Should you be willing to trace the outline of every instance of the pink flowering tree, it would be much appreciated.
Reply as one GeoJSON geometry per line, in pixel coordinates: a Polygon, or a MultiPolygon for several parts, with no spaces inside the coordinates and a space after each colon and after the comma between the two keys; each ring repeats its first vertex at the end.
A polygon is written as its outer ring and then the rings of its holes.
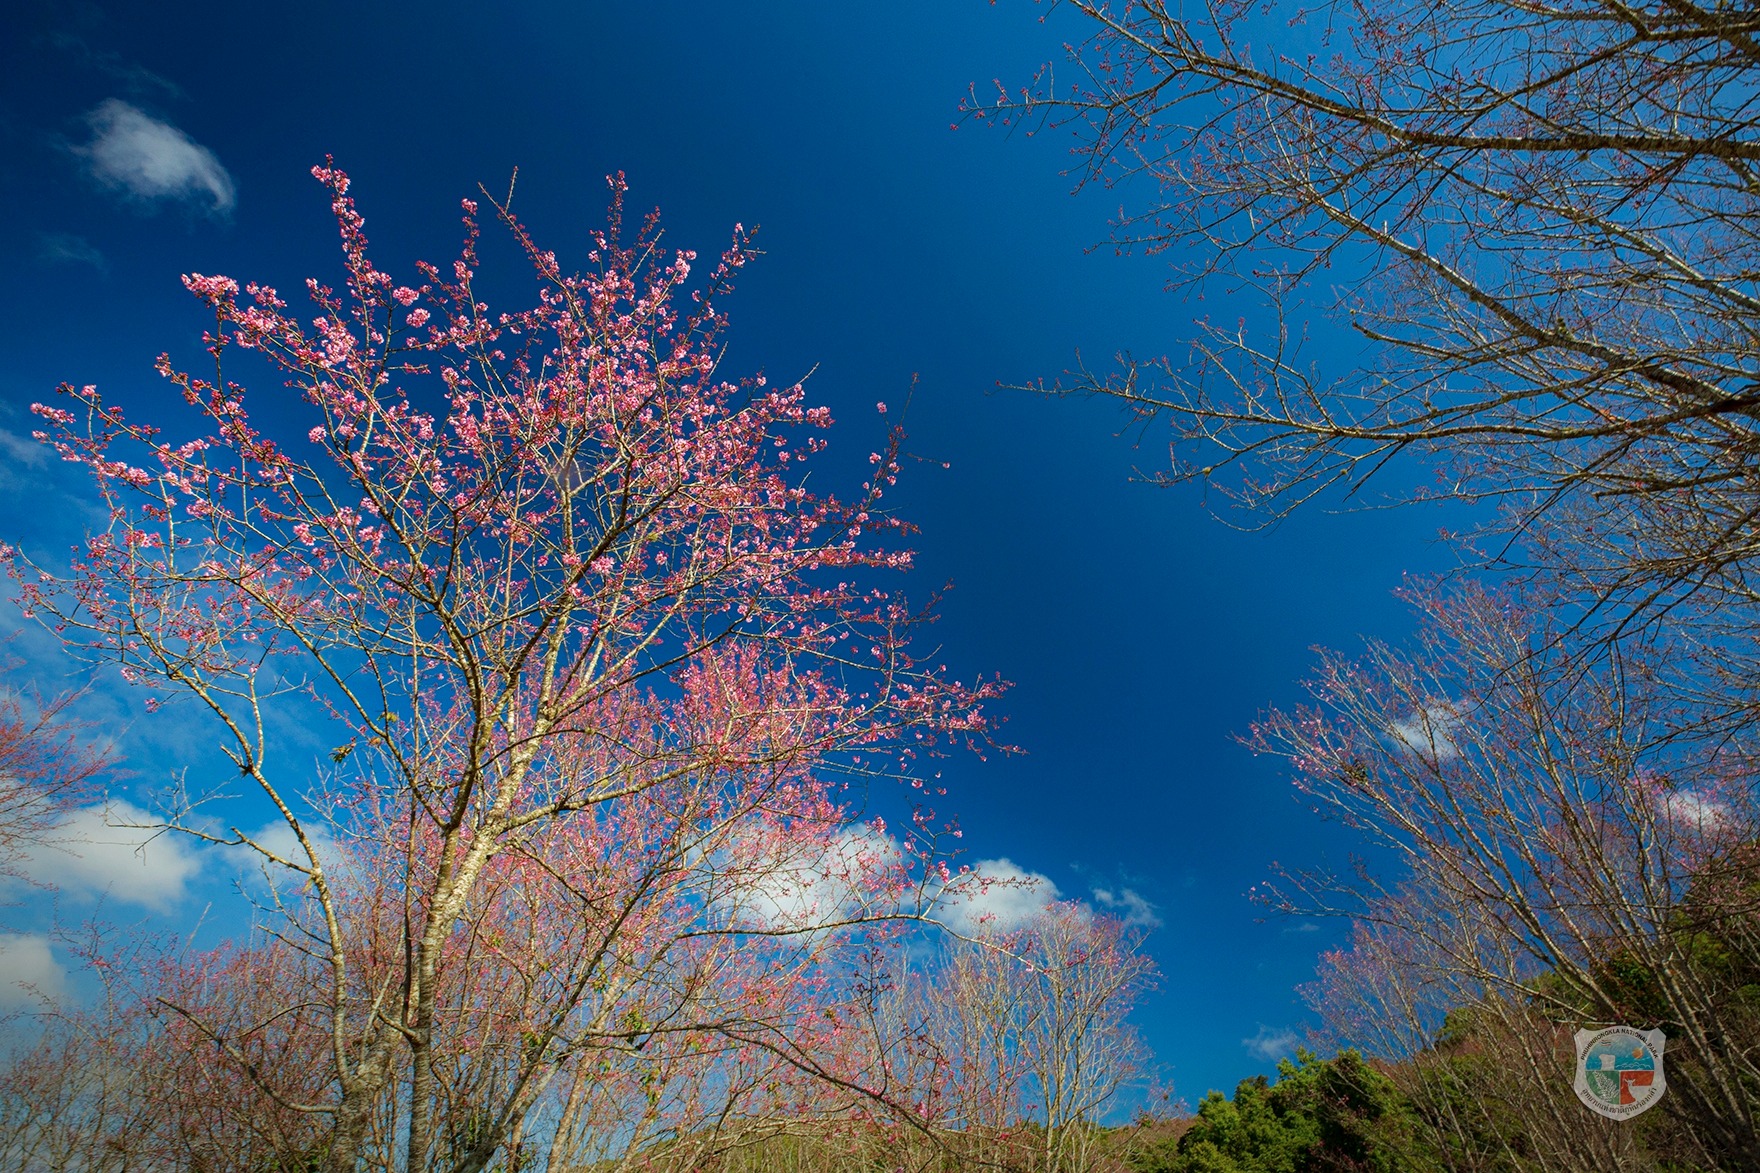
{"type": "Polygon", "coordinates": [[[191,274],[184,283],[214,311],[210,375],[157,363],[198,422],[174,441],[83,387],[37,407],[43,441],[88,472],[111,521],[60,571],[7,551],[28,612],[150,692],[148,707],[181,695],[205,709],[237,774],[275,810],[274,832],[258,832],[240,802],[171,821],[193,834],[254,851],[277,882],[266,961],[236,964],[278,976],[252,1028],[198,997],[172,1009],[265,1095],[316,1125],[301,1141],[329,1167],[484,1168],[583,1079],[665,1039],[726,1039],[810,1070],[790,1024],[841,997],[822,958],[885,923],[925,912],[948,879],[937,844],[952,829],[924,807],[902,836],[854,817],[844,793],[850,777],[917,777],[925,758],[988,740],[995,683],[964,685],[911,652],[920,614],[869,579],[910,566],[905,526],[881,507],[898,470],[897,432],[850,500],[808,492],[804,481],[832,420],[802,389],[722,375],[723,299],[751,253],[743,230],[692,293],[692,253],[663,254],[653,217],[625,240],[620,181],[585,275],[569,275],[500,204],[494,212],[530,261],[538,289],[529,309],[494,313],[476,291],[478,204],[466,200],[464,248],[450,267],[423,265],[408,285],[374,267],[345,174],[318,167],[343,238],[344,287],[307,282],[313,316],[299,317],[271,287],[191,274]],[[252,1060],[255,1028],[320,1068],[283,1073],[252,1060]],[[246,392],[231,367],[242,360],[275,373],[289,390],[246,392]],[[287,732],[289,721],[329,723],[327,763],[287,732]],[[310,421],[286,433],[259,421],[299,413],[310,421]]]}

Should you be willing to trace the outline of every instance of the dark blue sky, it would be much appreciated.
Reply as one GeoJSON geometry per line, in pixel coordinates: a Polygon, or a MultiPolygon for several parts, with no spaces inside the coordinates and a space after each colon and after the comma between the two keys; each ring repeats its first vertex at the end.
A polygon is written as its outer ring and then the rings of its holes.
{"type": "MultiPolygon", "coordinates": [[[[1273,532],[1237,532],[1210,516],[1196,492],[1156,490],[1130,480],[1132,465],[1165,461],[1158,432],[1134,449],[1113,406],[995,391],[1121,350],[1177,353],[1194,317],[1229,305],[1224,297],[1200,305],[1163,292],[1164,262],[1094,250],[1119,193],[1069,194],[1067,136],[951,127],[968,84],[1026,79],[1073,31],[1032,4],[945,0],[869,5],[797,3],[647,3],[12,5],[0,23],[0,266],[0,429],[29,431],[21,409],[63,380],[92,383],[149,412],[167,393],[149,368],[157,352],[193,353],[204,318],[177,275],[213,271],[288,288],[335,273],[334,226],[308,168],[330,153],[352,174],[381,267],[452,255],[458,199],[519,169],[517,207],[544,243],[578,259],[604,210],[606,173],[627,172],[634,208],[661,207],[673,245],[718,251],[735,221],[758,225],[765,256],[746,274],[735,302],[731,366],[790,381],[816,366],[810,389],[840,420],[833,442],[855,459],[881,437],[874,402],[903,403],[915,373],[909,449],[932,459],[909,469],[898,508],[923,526],[914,591],[955,582],[939,632],[950,663],[1017,682],[1004,707],[1021,757],[954,763],[948,775],[973,859],[1008,858],[1077,898],[1129,888],[1152,903],[1162,923],[1151,942],[1167,976],[1140,1020],[1178,1092],[1190,1099],[1271,1066],[1262,1041],[1301,1023],[1294,991],[1337,930],[1262,917],[1246,894],[1272,867],[1350,845],[1296,804],[1279,764],[1256,760],[1232,741],[1264,706],[1294,702],[1316,644],[1352,649],[1364,635],[1401,636],[1410,620],[1390,594],[1403,574],[1441,567],[1434,512],[1303,513],[1273,532]],[[119,101],[206,149],[217,166],[183,192],[147,199],[94,177],[92,112],[119,101]]],[[[0,471],[8,535],[70,520],[49,488],[57,471],[12,450],[0,471]]],[[[176,763],[133,761],[143,793],[176,763]]],[[[1360,358],[1348,340],[1316,356],[1342,370],[1360,358]]]]}

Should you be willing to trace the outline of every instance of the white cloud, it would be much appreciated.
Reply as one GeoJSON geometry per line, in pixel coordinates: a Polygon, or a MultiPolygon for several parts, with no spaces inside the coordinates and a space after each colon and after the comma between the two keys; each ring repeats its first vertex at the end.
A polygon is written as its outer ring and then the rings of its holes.
{"type": "Polygon", "coordinates": [[[1447,702],[1434,702],[1418,708],[1412,715],[1391,724],[1390,731],[1400,748],[1435,765],[1457,760],[1461,755],[1454,733],[1464,725],[1464,718],[1457,707],[1447,702]]]}
{"type": "Polygon", "coordinates": [[[225,216],[236,204],[233,179],[213,153],[170,124],[155,119],[128,103],[115,98],[106,100],[85,117],[94,137],[87,145],[74,147],[72,152],[83,160],[94,179],[143,201],[179,200],[207,204],[211,213],[225,216]]]}
{"type": "MultiPolygon", "coordinates": [[[[265,883],[272,889],[281,887],[284,883],[305,884],[305,876],[269,859],[260,852],[246,845],[234,845],[221,849],[246,881],[265,883]]],[[[303,866],[309,861],[292,828],[278,819],[248,834],[254,842],[281,859],[303,866]]],[[[347,877],[347,860],[329,829],[318,822],[302,820],[302,826],[316,853],[319,865],[327,876],[334,879],[347,877]]]]}
{"type": "Polygon", "coordinates": [[[1713,831],[1727,818],[1727,812],[1722,804],[1704,797],[1690,790],[1671,791],[1664,800],[1664,810],[1669,819],[1700,831],[1713,831]]]}
{"type": "Polygon", "coordinates": [[[30,934],[0,934],[0,1011],[40,1006],[44,999],[57,1000],[65,994],[66,970],[55,960],[49,940],[45,936],[30,934]]]}
{"type": "Polygon", "coordinates": [[[99,896],[161,912],[168,911],[184,898],[187,883],[199,871],[200,863],[185,840],[173,833],[157,833],[152,815],[124,801],[113,801],[103,807],[81,808],[61,818],[46,838],[46,842],[28,850],[22,870],[32,881],[53,886],[68,894],[87,897],[99,896]]]}
{"type": "Polygon", "coordinates": [[[841,828],[828,842],[747,841],[735,847],[715,870],[721,879],[733,881],[717,902],[732,923],[756,928],[809,930],[856,916],[885,893],[886,878],[901,866],[904,854],[898,842],[888,834],[863,826],[841,828]]]}
{"type": "Polygon", "coordinates": [[[1301,1040],[1296,1032],[1288,1028],[1270,1028],[1261,1024],[1255,1035],[1241,1040],[1242,1045],[1255,1057],[1263,1061],[1275,1060],[1293,1053],[1301,1040]]]}
{"type": "Polygon", "coordinates": [[[1131,888],[1124,888],[1117,891],[1097,887],[1092,890],[1095,901],[1101,907],[1119,916],[1125,926],[1152,929],[1161,927],[1163,923],[1156,910],[1156,906],[1131,888]]]}
{"type": "Polygon", "coordinates": [[[1057,885],[1045,875],[1027,871],[1006,858],[979,862],[953,886],[941,901],[940,919],[955,931],[968,936],[989,933],[1007,933],[1026,926],[1039,917],[1060,895],[1057,885]]]}

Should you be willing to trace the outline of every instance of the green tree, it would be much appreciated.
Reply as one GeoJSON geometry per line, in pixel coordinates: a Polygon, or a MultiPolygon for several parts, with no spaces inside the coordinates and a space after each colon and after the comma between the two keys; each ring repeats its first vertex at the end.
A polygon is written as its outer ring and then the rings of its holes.
{"type": "Polygon", "coordinates": [[[1275,1084],[1262,1075],[1239,1083],[1232,1101],[1213,1091],[1200,1104],[1194,1124],[1176,1142],[1147,1148],[1131,1158],[1136,1173],[1390,1173],[1424,1166],[1414,1154],[1412,1108],[1392,1081],[1351,1049],[1325,1060],[1303,1049],[1294,1060],[1281,1061],[1275,1084]]]}

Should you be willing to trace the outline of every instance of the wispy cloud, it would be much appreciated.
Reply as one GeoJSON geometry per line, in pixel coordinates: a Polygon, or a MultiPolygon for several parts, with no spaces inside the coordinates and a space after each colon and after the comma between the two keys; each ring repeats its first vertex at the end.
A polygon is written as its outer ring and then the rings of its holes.
{"type": "Polygon", "coordinates": [[[1261,1024],[1256,1034],[1241,1040],[1242,1046],[1255,1057],[1263,1061],[1270,1061],[1292,1054],[1300,1043],[1300,1035],[1288,1028],[1270,1028],[1261,1024]]]}
{"type": "Polygon", "coordinates": [[[1095,887],[1092,891],[1095,902],[1102,908],[1118,916],[1126,926],[1152,929],[1161,927],[1163,923],[1156,910],[1156,906],[1133,889],[1126,887],[1115,891],[1108,888],[1095,887]]]}
{"type": "Polygon", "coordinates": [[[78,235],[61,233],[43,233],[38,236],[38,255],[42,260],[55,264],[87,264],[102,273],[108,273],[108,263],[103,253],[86,239],[78,235]]]}
{"type": "Polygon", "coordinates": [[[173,834],[157,834],[150,814],[124,801],[114,801],[103,807],[81,808],[59,820],[47,842],[29,849],[22,870],[31,881],[52,886],[68,894],[87,898],[100,896],[160,912],[167,912],[183,899],[188,884],[200,870],[200,862],[186,841],[173,834]]]}
{"type": "Polygon", "coordinates": [[[0,934],[0,1011],[14,1010],[41,1005],[45,999],[53,1001],[65,994],[66,972],[55,958],[48,938],[34,934],[0,934]]]}
{"type": "Polygon", "coordinates": [[[47,463],[48,449],[42,444],[31,438],[0,428],[0,452],[4,457],[7,465],[40,468],[47,463]]]}
{"type": "Polygon", "coordinates": [[[142,202],[179,201],[206,205],[211,215],[226,216],[235,205],[234,180],[209,149],[199,145],[180,129],[147,114],[127,102],[112,97],[85,116],[93,136],[88,144],[72,147],[73,153],[83,160],[90,174],[103,184],[142,202]]]}
{"type": "Polygon", "coordinates": [[[52,32],[39,39],[38,45],[59,52],[75,66],[89,69],[113,79],[129,92],[138,94],[157,93],[173,99],[184,98],[184,93],[177,84],[113,51],[96,49],[86,38],[74,32],[62,30],[52,32]]]}

